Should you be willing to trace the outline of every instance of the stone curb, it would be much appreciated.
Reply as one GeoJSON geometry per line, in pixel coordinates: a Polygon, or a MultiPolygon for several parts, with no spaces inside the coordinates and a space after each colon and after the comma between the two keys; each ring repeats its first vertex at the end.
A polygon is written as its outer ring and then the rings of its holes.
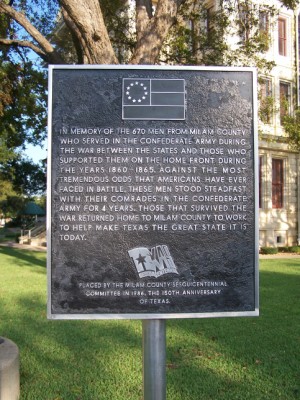
{"type": "Polygon", "coordinates": [[[26,244],[26,245],[13,242],[2,242],[1,244],[0,242],[0,246],[6,247],[10,247],[20,249],[30,250],[39,251],[47,251],[47,247],[43,246],[38,246],[30,245],[26,244]]]}
{"type": "Polygon", "coordinates": [[[264,255],[260,254],[259,257],[261,259],[300,259],[300,255],[299,254],[291,253],[278,253],[276,254],[264,255]]]}
{"type": "Polygon", "coordinates": [[[19,350],[15,343],[8,339],[0,337],[0,400],[18,400],[20,395],[20,385],[19,362],[19,350]]]}

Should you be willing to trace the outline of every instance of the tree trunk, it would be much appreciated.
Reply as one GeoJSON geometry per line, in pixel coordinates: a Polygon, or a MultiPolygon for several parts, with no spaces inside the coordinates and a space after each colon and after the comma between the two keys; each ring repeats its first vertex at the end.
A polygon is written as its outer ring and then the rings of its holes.
{"type": "Polygon", "coordinates": [[[163,44],[168,34],[171,27],[172,27],[176,20],[177,13],[179,8],[186,0],[160,0],[157,5],[157,9],[153,18],[149,20],[147,27],[145,27],[143,34],[137,44],[134,54],[130,61],[130,64],[153,64],[157,63],[158,57],[163,44]]]}
{"type": "Polygon", "coordinates": [[[152,17],[152,1],[150,0],[136,0],[136,29],[137,41],[139,41],[142,37],[149,22],[149,21],[152,17]]]}
{"type": "Polygon", "coordinates": [[[81,44],[82,52],[84,55],[84,62],[90,64],[119,64],[111,44],[103,18],[98,0],[61,0],[61,4],[64,9],[78,30],[79,34],[76,35],[81,44]]]}

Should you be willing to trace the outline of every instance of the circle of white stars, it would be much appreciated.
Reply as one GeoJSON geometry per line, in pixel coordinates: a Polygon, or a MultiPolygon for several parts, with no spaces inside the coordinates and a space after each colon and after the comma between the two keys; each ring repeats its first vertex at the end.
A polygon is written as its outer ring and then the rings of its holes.
{"type": "Polygon", "coordinates": [[[138,104],[143,102],[147,98],[148,94],[148,90],[147,86],[143,83],[138,81],[137,81],[130,83],[126,88],[126,93],[125,91],[128,100],[130,101],[134,104],[138,104]]]}

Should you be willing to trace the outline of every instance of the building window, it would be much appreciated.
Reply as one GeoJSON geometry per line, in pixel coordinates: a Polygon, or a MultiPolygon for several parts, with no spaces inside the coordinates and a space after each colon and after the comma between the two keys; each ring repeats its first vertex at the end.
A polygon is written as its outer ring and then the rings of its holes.
{"type": "Polygon", "coordinates": [[[280,82],[280,120],[281,124],[282,124],[284,117],[290,114],[291,100],[291,85],[288,83],[284,82],[280,82]]]}
{"type": "Polygon", "coordinates": [[[251,23],[252,9],[251,4],[247,3],[242,3],[238,5],[238,10],[239,18],[238,22],[239,28],[239,33],[241,38],[244,42],[248,40],[249,40],[251,27],[251,23]]]}
{"type": "Polygon", "coordinates": [[[281,159],[272,159],[272,207],[275,208],[283,208],[283,197],[284,181],[283,160],[281,159]]]}
{"type": "Polygon", "coordinates": [[[275,241],[275,242],[277,245],[278,246],[285,246],[286,244],[286,231],[274,231],[275,241]]]}
{"type": "Polygon", "coordinates": [[[259,159],[259,208],[262,208],[262,178],[263,156],[260,156],[259,159]]]}
{"type": "Polygon", "coordinates": [[[260,104],[259,115],[262,122],[265,123],[270,124],[272,120],[273,113],[274,107],[274,99],[272,95],[272,83],[271,79],[262,79],[260,83],[260,104]]]}
{"type": "Polygon", "coordinates": [[[262,33],[269,34],[269,16],[268,12],[264,10],[260,10],[259,13],[259,31],[262,33]]]}
{"type": "Polygon", "coordinates": [[[279,17],[278,20],[278,47],[279,55],[283,56],[287,56],[287,22],[285,18],[279,17]]]}
{"type": "Polygon", "coordinates": [[[259,37],[261,44],[261,50],[266,52],[269,48],[269,30],[270,32],[269,23],[269,14],[268,12],[264,10],[260,10],[259,13],[259,37]]]}
{"type": "Polygon", "coordinates": [[[208,36],[209,36],[214,28],[214,9],[212,5],[211,7],[207,8],[206,11],[206,29],[208,36]]]}

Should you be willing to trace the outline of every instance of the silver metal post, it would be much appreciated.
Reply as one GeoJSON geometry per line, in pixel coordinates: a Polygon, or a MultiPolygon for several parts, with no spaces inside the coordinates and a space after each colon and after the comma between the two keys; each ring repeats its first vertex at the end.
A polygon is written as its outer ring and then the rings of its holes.
{"type": "Polygon", "coordinates": [[[158,319],[154,320],[143,320],[143,374],[144,396],[144,400],[166,400],[166,321],[162,319],[158,319]]]}

